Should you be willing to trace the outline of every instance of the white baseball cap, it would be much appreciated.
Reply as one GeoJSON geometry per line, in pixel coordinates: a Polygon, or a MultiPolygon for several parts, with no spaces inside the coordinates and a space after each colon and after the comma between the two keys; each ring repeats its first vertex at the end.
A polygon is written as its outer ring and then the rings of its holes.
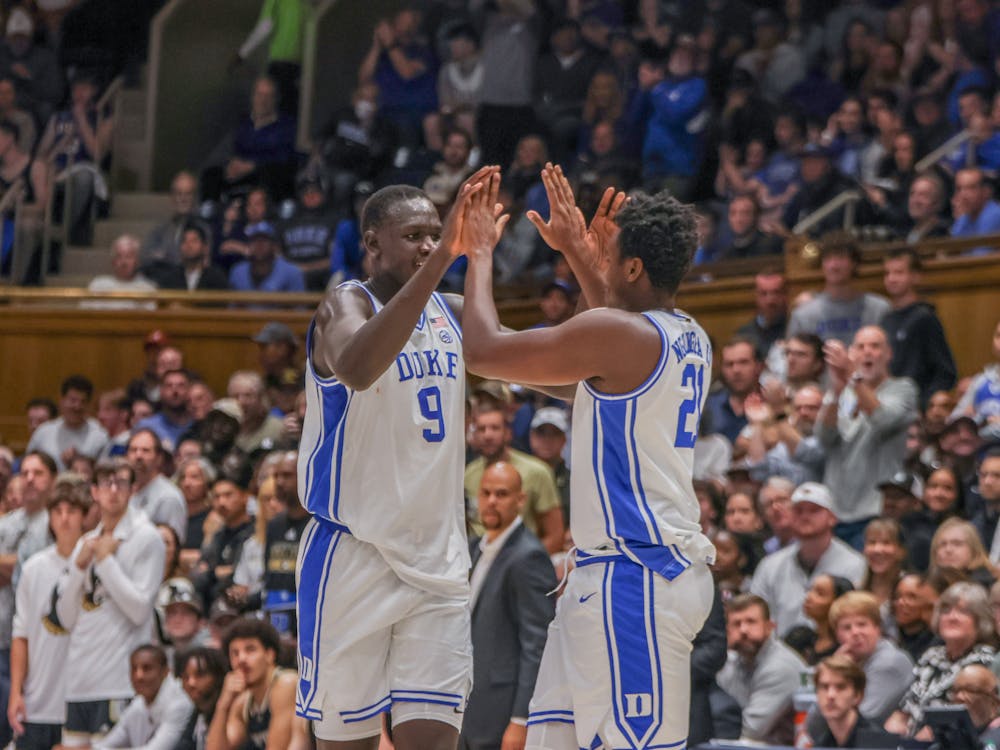
{"type": "Polygon", "coordinates": [[[538,410],[531,421],[530,427],[533,431],[544,425],[551,425],[555,427],[565,434],[569,432],[569,422],[565,411],[556,407],[545,407],[538,410]]]}
{"type": "Polygon", "coordinates": [[[805,482],[796,488],[791,497],[791,501],[793,505],[799,503],[808,502],[826,509],[836,515],[833,498],[829,490],[825,485],[815,482],[805,482]]]}

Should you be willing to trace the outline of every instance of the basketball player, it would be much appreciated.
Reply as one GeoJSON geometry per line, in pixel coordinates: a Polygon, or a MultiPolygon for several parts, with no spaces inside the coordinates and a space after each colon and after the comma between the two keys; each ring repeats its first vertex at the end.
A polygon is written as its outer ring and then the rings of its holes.
{"type": "Polygon", "coordinates": [[[511,333],[500,328],[492,293],[492,251],[495,240],[493,205],[486,200],[487,190],[471,197],[460,240],[469,258],[463,319],[467,366],[486,377],[551,387],[575,384],[572,445],[571,517],[578,558],[550,629],[531,706],[526,747],[550,750],[577,748],[675,748],[687,742],[691,642],[709,613],[714,591],[708,567],[715,550],[699,530],[699,507],[692,488],[693,448],[712,366],[708,336],[692,318],[674,309],[674,296],[697,244],[692,211],[664,193],[632,199],[608,189],[588,232],[560,169],[548,166],[542,174],[552,208],[548,224],[533,212],[528,215],[549,245],[563,252],[582,284],[587,310],[557,326],[511,333]]]}
{"type": "Polygon", "coordinates": [[[465,375],[458,318],[446,300],[434,291],[458,253],[457,224],[470,197],[496,169],[485,167],[464,184],[444,228],[433,204],[420,189],[393,185],[371,195],[362,212],[361,228],[372,271],[368,282],[346,282],[327,294],[307,335],[307,405],[299,457],[299,480],[304,506],[315,516],[304,532],[298,560],[298,637],[300,678],[296,700],[297,714],[312,720],[321,750],[376,748],[381,730],[381,714],[391,710],[396,748],[402,750],[455,748],[471,678],[468,571],[470,564],[464,525],[463,491],[465,375]]]}

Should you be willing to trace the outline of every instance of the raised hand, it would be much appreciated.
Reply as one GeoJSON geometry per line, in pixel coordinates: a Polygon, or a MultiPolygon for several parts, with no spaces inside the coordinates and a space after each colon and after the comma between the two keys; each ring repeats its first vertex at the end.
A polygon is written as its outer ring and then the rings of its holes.
{"type": "Polygon", "coordinates": [[[744,402],[744,411],[747,419],[751,424],[768,423],[773,419],[773,412],[771,407],[758,393],[751,393],[746,398],[744,402]]]}
{"type": "Polygon", "coordinates": [[[566,253],[574,251],[584,252],[586,248],[585,239],[587,231],[585,219],[576,205],[571,186],[559,168],[547,163],[540,174],[547,194],[550,211],[549,221],[545,222],[535,210],[528,211],[526,215],[548,246],[557,251],[566,253]]]}
{"type": "Polygon", "coordinates": [[[618,191],[613,187],[609,187],[605,192],[588,228],[586,240],[591,266],[596,270],[603,273],[608,267],[610,260],[610,246],[617,231],[615,220],[617,213],[627,200],[627,196],[624,192],[618,191]]]}
{"type": "Polygon", "coordinates": [[[498,172],[499,167],[487,166],[479,169],[460,186],[455,200],[445,219],[439,246],[446,248],[452,257],[457,257],[465,253],[465,249],[460,243],[465,216],[471,196],[484,188],[486,181],[494,171],[498,172]]]}
{"type": "Polygon", "coordinates": [[[463,251],[469,258],[470,263],[487,259],[492,263],[492,252],[500,238],[510,216],[503,213],[503,207],[498,201],[501,176],[498,168],[493,168],[482,189],[469,197],[464,214],[459,242],[463,251]]]}

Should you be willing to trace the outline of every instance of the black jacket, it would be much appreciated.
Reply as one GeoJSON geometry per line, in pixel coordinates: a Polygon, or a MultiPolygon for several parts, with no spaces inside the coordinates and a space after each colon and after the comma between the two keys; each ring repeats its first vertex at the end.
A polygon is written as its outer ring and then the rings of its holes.
{"type": "Polygon", "coordinates": [[[919,301],[902,308],[892,310],[881,320],[894,354],[890,363],[890,373],[895,377],[910,377],[919,388],[921,410],[935,391],[953,389],[957,379],[957,369],[941,323],[933,306],[925,302],[919,301]]]}

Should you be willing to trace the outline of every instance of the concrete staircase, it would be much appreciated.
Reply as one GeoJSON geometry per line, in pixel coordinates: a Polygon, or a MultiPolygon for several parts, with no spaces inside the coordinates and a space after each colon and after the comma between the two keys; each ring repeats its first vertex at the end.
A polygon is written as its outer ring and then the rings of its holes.
{"type": "Polygon", "coordinates": [[[114,239],[125,233],[135,234],[141,239],[154,227],[168,218],[171,212],[169,194],[163,193],[141,192],[138,187],[146,182],[150,148],[146,118],[147,93],[144,87],[128,88],[120,91],[110,178],[111,196],[111,209],[109,218],[99,220],[95,223],[92,246],[68,246],[62,253],[61,273],[47,276],[46,286],[85,287],[94,276],[110,272],[110,246],[114,239]]]}

